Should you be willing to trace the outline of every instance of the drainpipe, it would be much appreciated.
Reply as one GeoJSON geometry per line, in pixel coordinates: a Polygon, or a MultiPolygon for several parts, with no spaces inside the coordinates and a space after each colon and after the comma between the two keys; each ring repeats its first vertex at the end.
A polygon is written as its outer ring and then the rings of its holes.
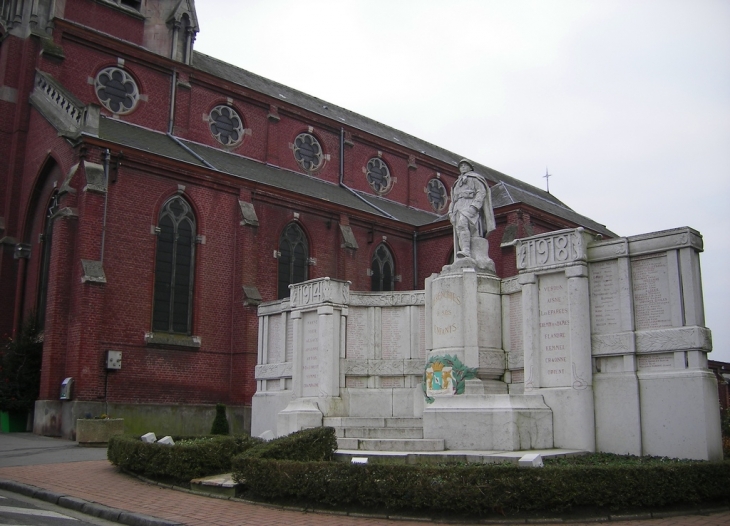
{"type": "Polygon", "coordinates": [[[173,71],[171,85],[170,104],[169,115],[168,130],[168,134],[172,134],[174,125],[175,108],[176,100],[176,90],[177,72],[175,68],[173,71]]]}
{"type": "Polygon", "coordinates": [[[344,184],[344,128],[341,128],[340,137],[340,163],[339,186],[349,191],[353,195],[388,218],[396,220],[396,218],[362,197],[355,191],[344,184]]]}
{"type": "Polygon", "coordinates": [[[417,231],[413,231],[413,290],[418,290],[418,262],[417,257],[418,253],[417,248],[417,239],[418,235],[417,231]]]}
{"type": "Polygon", "coordinates": [[[102,226],[100,263],[103,264],[104,258],[106,223],[108,203],[109,185],[109,173],[110,153],[109,149],[106,149],[104,155],[103,169],[104,173],[104,185],[105,191],[104,206],[102,226]]]}

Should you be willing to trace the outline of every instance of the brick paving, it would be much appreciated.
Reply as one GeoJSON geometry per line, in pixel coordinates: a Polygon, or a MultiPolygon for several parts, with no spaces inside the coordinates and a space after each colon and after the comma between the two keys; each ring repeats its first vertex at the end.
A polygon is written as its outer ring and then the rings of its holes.
{"type": "MultiPolygon", "coordinates": [[[[394,526],[421,526],[428,523],[421,520],[390,520],[384,517],[362,517],[281,509],[281,508],[202,496],[147,483],[120,472],[106,460],[9,467],[0,468],[0,478],[33,485],[50,491],[125,510],[194,526],[266,525],[271,526],[347,526],[388,524],[394,526]]],[[[730,512],[726,509],[717,513],[684,515],[664,518],[620,520],[627,517],[612,517],[608,524],[616,526],[730,526],[730,512]]],[[[585,522],[569,522],[575,525],[596,523],[596,519],[585,522]]],[[[470,524],[485,524],[477,521],[470,524]]]]}

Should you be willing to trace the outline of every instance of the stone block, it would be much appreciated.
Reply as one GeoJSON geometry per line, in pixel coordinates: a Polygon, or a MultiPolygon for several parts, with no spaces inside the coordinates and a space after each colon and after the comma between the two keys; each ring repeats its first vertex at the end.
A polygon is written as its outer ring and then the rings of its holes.
{"type": "Polygon", "coordinates": [[[166,445],[170,445],[170,446],[174,445],[174,441],[170,435],[164,437],[157,441],[158,444],[166,445]]]}
{"type": "Polygon", "coordinates": [[[141,436],[141,440],[145,443],[153,443],[157,440],[156,436],[154,432],[149,432],[141,436]]]}
{"type": "Polygon", "coordinates": [[[511,451],[535,449],[548,449],[553,447],[553,434],[552,413],[540,396],[510,395],[456,395],[458,396],[440,398],[425,407],[423,415],[424,438],[444,438],[446,448],[452,450],[496,450],[511,451]]]}
{"type": "Polygon", "coordinates": [[[544,466],[541,454],[526,454],[519,459],[518,463],[518,467],[523,468],[531,468],[542,467],[544,466]]]}
{"type": "Polygon", "coordinates": [[[96,445],[107,444],[111,437],[117,435],[122,435],[124,432],[124,419],[78,419],[76,426],[76,440],[79,445],[96,445]]]}

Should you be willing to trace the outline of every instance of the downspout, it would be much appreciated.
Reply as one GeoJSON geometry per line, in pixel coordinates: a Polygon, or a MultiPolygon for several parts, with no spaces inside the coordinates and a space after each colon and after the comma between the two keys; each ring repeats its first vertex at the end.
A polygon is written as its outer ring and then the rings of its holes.
{"type": "Polygon", "coordinates": [[[173,69],[171,89],[170,100],[169,118],[168,127],[168,134],[172,134],[174,125],[175,108],[176,100],[176,93],[177,73],[176,69],[173,69]]]}
{"type": "Polygon", "coordinates": [[[418,253],[417,248],[417,241],[418,233],[414,229],[413,234],[413,290],[418,290],[418,262],[417,257],[418,253]]]}
{"type": "Polygon", "coordinates": [[[105,243],[106,226],[108,202],[109,186],[109,172],[110,152],[107,148],[104,153],[104,160],[103,165],[105,194],[102,226],[100,263],[103,263],[104,259],[105,243]]]}
{"type": "Polygon", "coordinates": [[[171,133],[168,132],[166,135],[174,141],[181,147],[190,154],[202,163],[207,167],[218,172],[219,170],[198,154],[186,145],[171,133]]]}
{"type": "Polygon", "coordinates": [[[340,137],[340,163],[339,186],[349,191],[353,195],[388,218],[395,220],[397,219],[374,204],[369,202],[352,189],[344,184],[344,128],[341,128],[340,137]]]}

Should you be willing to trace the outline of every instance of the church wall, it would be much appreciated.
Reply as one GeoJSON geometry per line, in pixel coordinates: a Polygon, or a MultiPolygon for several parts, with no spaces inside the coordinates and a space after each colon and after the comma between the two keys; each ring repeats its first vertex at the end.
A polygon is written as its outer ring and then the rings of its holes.
{"type": "MultiPolygon", "coordinates": [[[[75,38],[64,35],[60,43],[63,47],[66,58],[57,74],[61,83],[85,104],[91,103],[101,105],[96,95],[93,80],[102,68],[118,66],[118,58],[124,59],[124,70],[134,78],[139,89],[140,99],[135,107],[130,113],[118,116],[120,120],[165,132],[167,130],[169,117],[171,73],[158,66],[154,68],[126,54],[123,45],[118,50],[104,49],[89,42],[80,42],[75,38]]],[[[111,112],[101,106],[101,115],[112,116],[111,112]]]]}
{"type": "MultiPolygon", "coordinates": [[[[197,81],[194,75],[190,82],[191,90],[178,85],[176,104],[176,124],[184,119],[189,124],[184,128],[176,126],[176,132],[187,132],[181,135],[187,139],[207,145],[214,148],[223,148],[236,154],[264,162],[266,154],[267,132],[268,128],[267,109],[255,103],[238,93],[197,81]],[[232,106],[242,119],[244,128],[250,130],[244,137],[241,143],[232,147],[224,147],[213,137],[207,120],[211,110],[218,105],[228,105],[228,98],[232,99],[232,106]]],[[[185,79],[181,74],[181,80],[185,79]]]]}
{"type": "Polygon", "coordinates": [[[81,0],[83,1],[66,2],[64,11],[61,16],[85,26],[91,27],[120,39],[140,45],[143,43],[144,21],[139,15],[135,16],[93,0],[81,0]]]}

